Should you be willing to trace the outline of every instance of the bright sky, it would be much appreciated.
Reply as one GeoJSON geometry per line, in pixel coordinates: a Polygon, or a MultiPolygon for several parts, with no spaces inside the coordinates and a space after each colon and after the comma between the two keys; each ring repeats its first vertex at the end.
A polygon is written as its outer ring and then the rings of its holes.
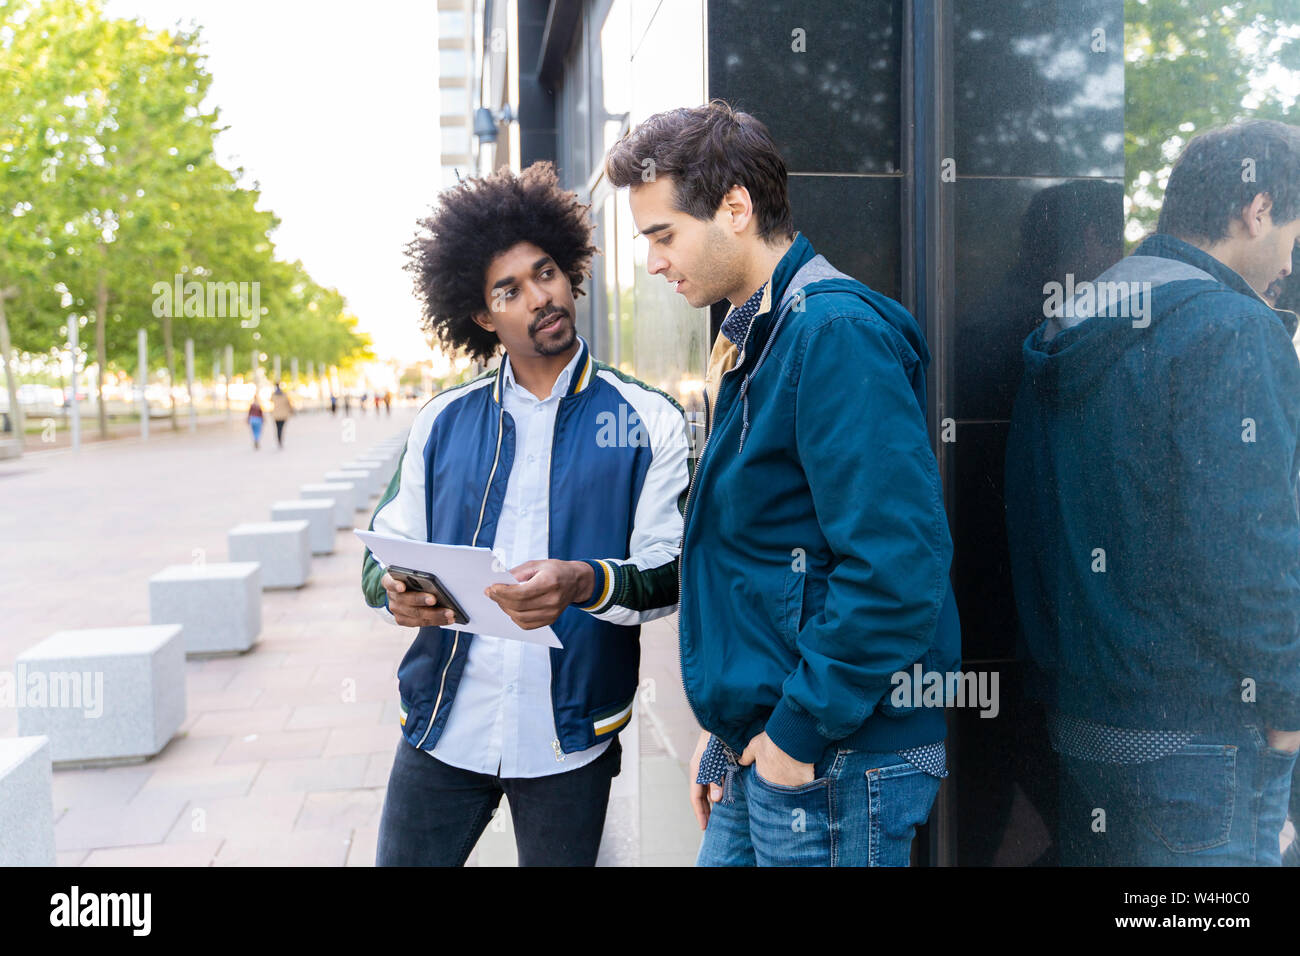
{"type": "Polygon", "coordinates": [[[372,340],[377,357],[413,361],[429,358],[402,250],[435,197],[439,176],[436,3],[424,0],[106,0],[109,16],[141,19],[152,29],[171,28],[177,20],[201,24],[211,84],[208,104],[221,107],[221,123],[231,127],[218,141],[219,156],[227,166],[243,165],[248,187],[256,180],[262,190],[262,207],[272,209],[282,222],[273,235],[280,259],[301,259],[317,282],[340,289],[372,340]]]}

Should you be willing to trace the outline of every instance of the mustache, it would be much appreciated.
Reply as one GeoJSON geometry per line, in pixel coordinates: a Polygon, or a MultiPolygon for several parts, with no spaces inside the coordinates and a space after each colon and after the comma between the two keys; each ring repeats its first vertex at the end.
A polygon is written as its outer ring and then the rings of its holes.
{"type": "Polygon", "coordinates": [[[542,314],[530,324],[529,331],[530,334],[536,332],[540,327],[549,323],[556,315],[569,316],[568,310],[562,307],[556,307],[551,310],[542,314]]]}

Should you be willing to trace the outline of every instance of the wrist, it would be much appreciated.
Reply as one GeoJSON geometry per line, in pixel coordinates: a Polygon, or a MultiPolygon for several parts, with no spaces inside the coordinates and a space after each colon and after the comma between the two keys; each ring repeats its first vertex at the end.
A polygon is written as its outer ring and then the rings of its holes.
{"type": "Polygon", "coordinates": [[[568,603],[575,604],[590,604],[595,586],[596,578],[593,566],[586,561],[568,561],[567,565],[571,575],[571,582],[568,591],[568,603]]]}

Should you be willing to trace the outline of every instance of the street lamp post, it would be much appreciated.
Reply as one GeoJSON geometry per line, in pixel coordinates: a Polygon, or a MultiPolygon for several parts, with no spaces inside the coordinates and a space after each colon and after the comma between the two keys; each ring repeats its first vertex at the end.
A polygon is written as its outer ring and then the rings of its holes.
{"type": "Polygon", "coordinates": [[[137,342],[138,346],[138,381],[141,421],[141,440],[147,440],[149,436],[149,408],[147,394],[147,377],[148,373],[147,358],[147,331],[142,328],[138,330],[137,342]]]}
{"type": "Polygon", "coordinates": [[[189,407],[189,430],[193,433],[196,429],[196,415],[194,391],[194,343],[192,338],[186,338],[185,345],[186,378],[189,407]]]}

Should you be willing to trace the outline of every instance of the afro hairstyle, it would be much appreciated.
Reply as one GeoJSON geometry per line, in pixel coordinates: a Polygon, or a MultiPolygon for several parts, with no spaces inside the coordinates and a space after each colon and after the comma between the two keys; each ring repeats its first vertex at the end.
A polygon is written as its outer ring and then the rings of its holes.
{"type": "Polygon", "coordinates": [[[414,274],[415,291],[423,306],[422,328],[435,334],[444,348],[459,350],[486,364],[500,345],[496,335],[477,324],[472,316],[487,311],[484,290],[486,274],[492,259],[523,241],[531,242],[547,253],[568,277],[575,296],[582,294],[581,281],[590,274],[590,260],[595,251],[587,205],[580,203],[576,194],[561,189],[553,164],[540,160],[517,174],[506,167],[482,178],[468,178],[441,193],[431,215],[419,221],[420,230],[406,248],[406,269],[414,274]]]}

